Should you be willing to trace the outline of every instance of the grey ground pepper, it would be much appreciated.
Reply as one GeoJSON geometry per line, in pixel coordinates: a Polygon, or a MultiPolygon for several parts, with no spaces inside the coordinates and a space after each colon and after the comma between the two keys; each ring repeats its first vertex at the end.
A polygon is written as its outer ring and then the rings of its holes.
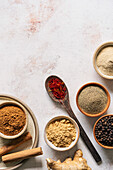
{"type": "Polygon", "coordinates": [[[87,113],[91,114],[95,114],[99,113],[105,109],[107,102],[107,95],[104,90],[101,87],[97,86],[91,85],[86,87],[80,92],[80,93],[78,97],[78,103],[82,110],[86,112],[87,113]]]}

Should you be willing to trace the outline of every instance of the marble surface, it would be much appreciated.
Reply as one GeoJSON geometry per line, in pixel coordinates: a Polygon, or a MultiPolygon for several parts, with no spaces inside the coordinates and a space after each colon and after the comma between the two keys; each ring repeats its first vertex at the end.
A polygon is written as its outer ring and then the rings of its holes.
{"type": "Polygon", "coordinates": [[[112,101],[113,95],[113,81],[102,79],[95,71],[93,67],[93,55],[97,47],[104,42],[112,41],[113,33],[113,1],[111,0],[78,0],[34,0],[0,0],[0,94],[8,94],[17,97],[27,104],[33,111],[37,119],[39,126],[39,142],[38,146],[42,146],[44,154],[38,157],[32,158],[24,164],[18,170],[26,169],[27,170],[47,170],[45,158],[50,157],[55,160],[60,159],[63,161],[67,156],[73,156],[76,149],[82,149],[84,156],[87,160],[89,166],[94,170],[109,170],[113,169],[113,151],[101,148],[95,141],[92,132],[93,126],[97,118],[91,118],[87,117],[78,111],[75,100],[76,94],[80,86],[88,82],[94,81],[103,84],[109,90],[111,97],[111,103],[107,113],[113,113],[112,101]],[[44,128],[47,122],[53,117],[59,115],[67,115],[67,113],[59,106],[52,102],[46,92],[44,84],[46,78],[53,74],[60,76],[66,84],[69,90],[71,106],[77,117],[80,121],[91,140],[102,158],[102,165],[97,165],[91,154],[83,142],[80,138],[76,146],[67,152],[62,153],[54,151],[47,146],[44,140],[44,128]]]}

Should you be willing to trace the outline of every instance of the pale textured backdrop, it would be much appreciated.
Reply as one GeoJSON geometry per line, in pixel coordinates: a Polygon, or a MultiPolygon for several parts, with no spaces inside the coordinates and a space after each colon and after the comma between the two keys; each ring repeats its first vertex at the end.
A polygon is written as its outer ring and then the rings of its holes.
{"type": "Polygon", "coordinates": [[[38,146],[42,146],[44,155],[39,157],[29,159],[22,167],[18,168],[18,170],[26,169],[27,170],[47,170],[45,158],[50,157],[56,160],[59,159],[64,160],[68,155],[73,156],[75,150],[78,148],[82,149],[84,156],[88,161],[88,164],[95,170],[109,170],[113,169],[113,155],[111,150],[106,150],[100,147],[95,141],[92,132],[93,125],[97,118],[88,118],[78,111],[75,102],[75,98],[78,88],[87,82],[94,81],[101,83],[107,87],[111,95],[111,104],[107,113],[113,113],[112,101],[113,93],[113,81],[109,81],[102,78],[94,71],[92,59],[94,53],[99,44],[104,42],[113,40],[113,0],[37,0],[0,0],[0,93],[7,94],[17,97],[26,103],[33,111],[38,121],[40,133],[38,146]],[[67,113],[50,100],[46,92],[44,85],[45,80],[50,74],[55,74],[61,77],[64,81],[69,89],[70,95],[70,99],[73,110],[83,126],[94,145],[102,157],[103,163],[98,166],[92,157],[92,156],[80,138],[76,147],[69,151],[62,154],[54,151],[47,146],[44,140],[44,128],[48,120],[57,115],[67,115],[67,113]]]}

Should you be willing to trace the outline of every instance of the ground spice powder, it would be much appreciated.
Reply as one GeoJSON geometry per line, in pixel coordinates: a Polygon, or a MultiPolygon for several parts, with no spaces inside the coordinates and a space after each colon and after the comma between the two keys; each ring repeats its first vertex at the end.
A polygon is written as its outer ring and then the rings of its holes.
{"type": "Polygon", "coordinates": [[[97,59],[96,63],[97,61],[97,65],[99,69],[104,75],[113,76],[113,46],[110,46],[105,48],[98,54],[97,59]]]}
{"type": "Polygon", "coordinates": [[[101,112],[105,109],[107,102],[107,96],[105,92],[101,87],[95,86],[88,86],[84,88],[80,93],[78,97],[78,103],[82,110],[86,112],[87,113],[92,114],[96,114],[101,112]]]}
{"type": "Polygon", "coordinates": [[[50,124],[47,129],[46,132],[48,140],[57,147],[68,147],[72,142],[73,141],[75,140],[76,136],[76,130],[74,126],[69,120],[65,119],[59,119],[61,120],[57,120],[51,123],[50,124]]]}
{"type": "Polygon", "coordinates": [[[9,106],[5,106],[0,109],[0,132],[6,135],[11,136],[18,134],[24,127],[26,122],[26,117],[24,111],[20,108],[16,106],[12,106],[13,105],[9,106]]]}

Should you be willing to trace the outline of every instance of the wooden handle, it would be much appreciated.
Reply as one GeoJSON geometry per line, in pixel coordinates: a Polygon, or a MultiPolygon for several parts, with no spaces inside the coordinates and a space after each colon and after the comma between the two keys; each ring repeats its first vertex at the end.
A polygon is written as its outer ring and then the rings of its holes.
{"type": "Polygon", "coordinates": [[[35,156],[42,155],[43,154],[42,149],[43,148],[39,147],[37,148],[31,149],[18,152],[9,154],[7,155],[2,156],[2,161],[4,162],[17,161],[15,160],[25,159],[35,156]]]}
{"type": "Polygon", "coordinates": [[[72,109],[71,108],[70,104],[68,100],[66,100],[62,102],[63,107],[65,108],[71,118],[73,118],[77,123],[80,129],[80,134],[82,139],[88,148],[94,158],[97,163],[100,163],[102,161],[100,156],[90,140],[83,128],[79,121],[75,115],[72,109]]]}
{"type": "Polygon", "coordinates": [[[28,132],[27,132],[20,137],[16,139],[14,139],[9,143],[0,148],[0,156],[1,156],[7,153],[16,148],[25,142],[31,139],[32,139],[32,137],[30,133],[28,132]]]}

